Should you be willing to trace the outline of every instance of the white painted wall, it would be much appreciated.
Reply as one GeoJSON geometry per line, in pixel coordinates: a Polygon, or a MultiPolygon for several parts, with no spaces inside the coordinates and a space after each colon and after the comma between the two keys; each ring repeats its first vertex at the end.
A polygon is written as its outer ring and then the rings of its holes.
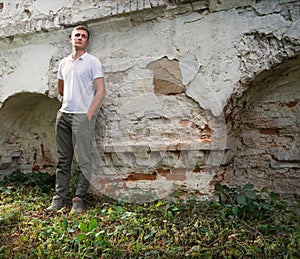
{"type": "MultiPolygon", "coordinates": [[[[182,132],[186,132],[192,140],[198,134],[207,138],[219,139],[211,142],[210,150],[218,149],[222,152],[211,158],[218,166],[222,161],[227,143],[227,131],[223,111],[226,106],[232,103],[247,90],[248,84],[256,75],[299,53],[300,33],[299,3],[291,0],[279,1],[232,0],[222,4],[218,1],[190,1],[190,3],[175,5],[166,0],[99,1],[98,0],[54,1],[31,0],[19,1],[3,1],[4,6],[0,13],[0,104],[15,93],[24,91],[43,93],[49,89],[49,97],[56,97],[56,73],[59,60],[71,52],[68,36],[73,26],[79,23],[87,23],[92,33],[89,51],[101,60],[105,69],[107,93],[99,119],[98,145],[109,153],[118,152],[117,146],[122,149],[133,146],[133,160],[145,165],[144,173],[153,167],[146,166],[157,160],[166,166],[168,159],[174,161],[164,153],[164,157],[148,157],[147,153],[134,151],[142,143],[134,142],[129,138],[140,134],[148,149],[155,141],[156,148],[164,133],[169,131],[171,138],[167,139],[167,143],[187,145],[187,139],[182,132]],[[160,97],[155,96],[153,83],[154,75],[147,65],[164,57],[177,61],[182,75],[182,83],[186,89],[185,94],[160,97]],[[157,120],[156,126],[150,116],[158,115],[169,119],[168,123],[157,120]],[[183,119],[190,122],[186,129],[179,121],[183,119]],[[205,135],[206,126],[212,130],[213,136],[205,135]],[[193,131],[193,125],[197,125],[197,132],[193,131]],[[116,137],[119,142],[115,143],[112,136],[116,137]],[[124,127],[129,129],[129,133],[124,131],[124,127]]],[[[185,184],[189,188],[204,194],[210,193],[211,189],[210,183],[214,176],[214,172],[204,171],[202,175],[195,175],[192,170],[185,173],[186,180],[176,182],[175,178],[167,183],[185,184]]],[[[130,172],[131,168],[116,167],[114,163],[126,165],[125,160],[105,157],[102,164],[110,175],[124,179],[130,172]]],[[[196,162],[202,154],[201,147],[206,145],[200,137],[197,153],[184,160],[182,154],[177,163],[184,167],[186,160],[196,162]]],[[[154,185],[157,191],[167,182],[163,176],[158,176],[154,185]]],[[[127,188],[138,189],[142,186],[142,181],[133,183],[127,188]]],[[[53,148],[48,147],[50,153],[55,154],[53,148]]]]}

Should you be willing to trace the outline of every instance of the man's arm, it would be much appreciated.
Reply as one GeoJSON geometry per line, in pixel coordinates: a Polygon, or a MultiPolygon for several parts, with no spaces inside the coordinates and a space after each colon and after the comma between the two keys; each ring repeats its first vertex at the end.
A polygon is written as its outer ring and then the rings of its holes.
{"type": "Polygon", "coordinates": [[[96,93],[94,98],[91,104],[87,113],[87,116],[90,121],[92,120],[92,117],[96,111],[103,99],[105,95],[105,91],[104,78],[102,77],[98,78],[97,77],[94,81],[94,85],[96,93]]]}
{"type": "Polygon", "coordinates": [[[58,85],[57,89],[59,94],[62,96],[63,96],[64,88],[64,81],[60,79],[58,79],[58,85]]]}

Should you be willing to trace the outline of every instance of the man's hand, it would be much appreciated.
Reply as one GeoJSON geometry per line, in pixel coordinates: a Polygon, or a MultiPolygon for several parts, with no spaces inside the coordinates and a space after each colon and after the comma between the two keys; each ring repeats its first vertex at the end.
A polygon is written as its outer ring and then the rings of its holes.
{"type": "Polygon", "coordinates": [[[93,117],[94,114],[93,113],[89,113],[88,111],[87,116],[88,120],[91,121],[93,117]]]}
{"type": "Polygon", "coordinates": [[[98,108],[105,95],[105,89],[104,82],[104,78],[96,78],[94,81],[94,85],[96,93],[94,98],[91,104],[87,113],[87,118],[88,116],[89,121],[91,121],[94,114],[98,108]]]}

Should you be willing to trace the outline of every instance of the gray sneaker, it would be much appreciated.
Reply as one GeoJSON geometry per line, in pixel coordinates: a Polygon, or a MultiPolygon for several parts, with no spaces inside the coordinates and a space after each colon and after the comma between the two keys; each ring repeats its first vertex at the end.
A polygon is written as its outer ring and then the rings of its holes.
{"type": "Polygon", "coordinates": [[[59,196],[57,195],[53,197],[51,204],[46,210],[49,211],[55,211],[59,210],[64,207],[64,202],[62,198],[59,196]]]}
{"type": "Polygon", "coordinates": [[[82,213],[86,208],[82,200],[83,199],[78,198],[80,197],[75,197],[73,200],[73,205],[71,210],[71,214],[73,211],[73,213],[78,214],[82,213]]]}

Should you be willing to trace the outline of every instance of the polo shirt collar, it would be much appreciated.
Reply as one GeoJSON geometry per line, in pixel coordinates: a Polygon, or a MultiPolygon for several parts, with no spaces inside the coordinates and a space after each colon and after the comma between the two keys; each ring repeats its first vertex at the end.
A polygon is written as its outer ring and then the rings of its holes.
{"type": "Polygon", "coordinates": [[[81,58],[81,60],[85,58],[87,56],[87,52],[84,53],[84,54],[79,57],[80,60],[81,58]]]}
{"type": "MultiPolygon", "coordinates": [[[[88,53],[86,52],[78,58],[78,60],[82,60],[86,57],[88,53]]],[[[70,60],[73,60],[72,55],[71,53],[68,57],[70,60]]]]}

